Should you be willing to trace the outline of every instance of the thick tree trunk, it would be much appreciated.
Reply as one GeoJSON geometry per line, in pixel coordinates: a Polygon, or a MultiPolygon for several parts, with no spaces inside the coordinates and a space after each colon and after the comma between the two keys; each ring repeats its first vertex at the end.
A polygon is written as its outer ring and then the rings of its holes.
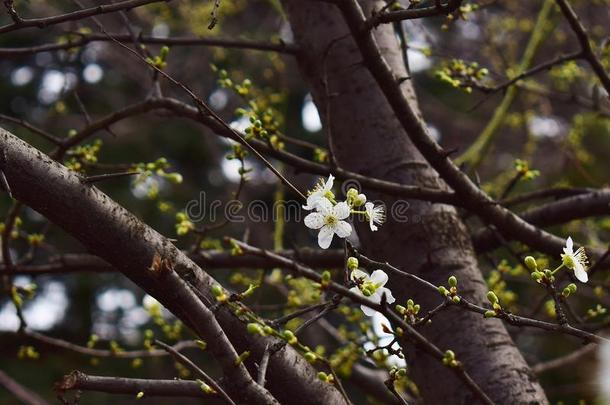
{"type": "MultiPolygon", "coordinates": [[[[339,166],[361,174],[409,185],[442,188],[446,186],[410,141],[376,82],[362,62],[362,56],[351,37],[340,12],[335,6],[319,1],[285,0],[285,5],[296,41],[301,48],[298,62],[303,75],[308,82],[330,138],[331,150],[339,166]]],[[[375,234],[363,226],[358,226],[358,234],[365,252],[374,258],[386,260],[399,267],[418,274],[437,285],[446,285],[448,276],[453,274],[459,279],[459,293],[476,303],[484,303],[487,288],[479,269],[467,229],[453,207],[419,201],[398,201],[387,195],[375,195],[364,190],[371,197],[382,200],[388,207],[388,222],[375,234]],[[397,219],[397,213],[405,218],[401,221],[397,219]]],[[[442,350],[452,349],[474,379],[496,403],[547,403],[544,392],[500,321],[454,308],[435,317],[432,323],[421,331],[442,350]]],[[[411,376],[418,385],[427,403],[472,403],[471,393],[438,360],[416,350],[410,345],[403,343],[411,376]]],[[[396,77],[408,77],[393,27],[385,24],[375,30],[376,41],[396,77]]],[[[411,297],[427,311],[441,303],[440,295],[435,295],[393,276],[390,287],[401,304],[411,297]]],[[[403,91],[415,107],[417,102],[410,80],[402,83],[403,91]]],[[[362,1],[365,14],[384,6],[384,1],[362,1]]]]}

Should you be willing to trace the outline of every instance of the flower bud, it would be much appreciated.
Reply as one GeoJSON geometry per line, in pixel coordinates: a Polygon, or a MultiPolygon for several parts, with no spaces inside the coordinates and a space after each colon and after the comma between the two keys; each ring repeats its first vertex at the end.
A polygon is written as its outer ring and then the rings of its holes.
{"type": "Polygon", "coordinates": [[[256,323],[248,323],[247,325],[247,329],[248,333],[253,334],[264,335],[264,333],[263,329],[260,324],[256,323]]]}
{"type": "Polygon", "coordinates": [[[288,330],[287,330],[283,332],[282,336],[287,342],[288,343],[292,345],[296,344],[298,341],[297,337],[296,337],[292,331],[288,330]]]}
{"type": "Polygon", "coordinates": [[[442,296],[447,297],[449,295],[449,291],[443,286],[439,286],[438,289],[439,292],[442,296]]]}
{"type": "Polygon", "coordinates": [[[330,284],[331,278],[331,274],[329,271],[325,271],[322,273],[321,282],[322,286],[327,286],[330,284]]]}
{"type": "Polygon", "coordinates": [[[358,195],[354,200],[354,206],[359,207],[365,204],[367,200],[367,199],[365,195],[361,193],[362,194],[358,194],[358,195]]]}
{"type": "Polygon", "coordinates": [[[349,270],[353,270],[358,269],[359,265],[359,262],[357,258],[355,257],[349,257],[347,260],[347,267],[349,270]]]}
{"type": "Polygon", "coordinates": [[[313,364],[316,360],[317,357],[316,356],[313,352],[307,352],[304,354],[304,358],[311,364],[313,364]]]}
{"type": "Polygon", "coordinates": [[[457,287],[457,282],[458,282],[456,277],[454,276],[450,276],[448,280],[448,283],[450,287],[457,287]]]}
{"type": "Polygon", "coordinates": [[[461,301],[460,297],[458,296],[454,296],[453,295],[452,300],[455,304],[459,304],[461,301]]]}
{"type": "Polygon", "coordinates": [[[499,300],[497,296],[493,291],[489,291],[487,294],[487,298],[491,304],[496,304],[500,301],[499,300]]]}
{"type": "Polygon", "coordinates": [[[526,256],[528,257],[525,257],[524,261],[528,269],[532,271],[536,271],[537,269],[537,263],[534,257],[530,256],[526,256]]]}
{"type": "Polygon", "coordinates": [[[485,318],[491,318],[496,316],[496,312],[492,310],[489,310],[485,312],[484,315],[485,318]]]}
{"type": "Polygon", "coordinates": [[[358,196],[358,190],[354,188],[349,188],[346,194],[347,199],[354,201],[358,196]]]}

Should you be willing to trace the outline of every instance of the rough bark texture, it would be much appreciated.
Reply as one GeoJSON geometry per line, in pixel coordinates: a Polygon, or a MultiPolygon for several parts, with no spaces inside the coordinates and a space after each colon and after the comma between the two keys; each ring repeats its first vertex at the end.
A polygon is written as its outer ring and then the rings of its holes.
{"type": "MultiPolygon", "coordinates": [[[[5,174],[14,197],[37,211],[75,237],[93,253],[104,259],[157,299],[196,332],[200,335],[206,335],[215,322],[197,322],[193,317],[188,289],[170,288],[167,278],[156,276],[150,269],[155,253],[169,261],[178,274],[187,280],[209,300],[213,302],[211,287],[217,282],[164,237],[149,227],[94,186],[84,183],[81,177],[6,131],[0,128],[0,167],[5,174]]],[[[280,403],[303,404],[340,404],[344,402],[340,392],[330,384],[319,381],[314,368],[289,345],[271,357],[268,370],[266,387],[280,403]]],[[[239,353],[247,350],[251,351],[250,361],[259,361],[267,344],[275,344],[277,340],[248,334],[244,324],[228,311],[221,309],[215,312],[216,319],[239,353]]],[[[240,403],[256,403],[252,398],[244,397],[244,387],[229,379],[225,384],[230,395],[240,403]]],[[[208,339],[210,350],[216,343],[215,339],[208,339]]]]}
{"type": "MultiPolygon", "coordinates": [[[[362,58],[335,6],[316,1],[285,0],[285,5],[296,41],[302,50],[298,59],[303,76],[310,84],[314,98],[329,134],[331,149],[339,166],[361,174],[409,185],[444,188],[442,181],[409,140],[375,81],[361,62],[362,58]]],[[[363,226],[357,226],[358,234],[366,254],[422,276],[436,285],[446,285],[448,276],[454,274],[459,278],[459,293],[476,303],[484,303],[487,288],[479,269],[467,229],[453,207],[411,200],[400,203],[389,196],[366,192],[369,196],[383,201],[388,207],[388,222],[375,234],[363,226]],[[392,207],[402,207],[400,212],[407,220],[400,222],[393,218],[392,207]]],[[[476,314],[453,309],[436,317],[431,325],[424,327],[422,332],[441,349],[453,349],[470,374],[495,402],[504,404],[525,403],[547,403],[544,393],[500,320],[487,320],[476,314]]],[[[411,375],[418,385],[427,403],[472,403],[471,393],[437,360],[415,350],[404,344],[411,375]]],[[[376,29],[375,36],[378,44],[396,77],[408,77],[393,26],[385,24],[376,29]]],[[[412,298],[427,311],[440,303],[440,297],[393,277],[390,285],[399,302],[412,298]]],[[[413,104],[418,104],[411,83],[408,79],[401,87],[413,104]]],[[[362,6],[367,14],[383,6],[385,2],[363,1],[362,6]]]]}

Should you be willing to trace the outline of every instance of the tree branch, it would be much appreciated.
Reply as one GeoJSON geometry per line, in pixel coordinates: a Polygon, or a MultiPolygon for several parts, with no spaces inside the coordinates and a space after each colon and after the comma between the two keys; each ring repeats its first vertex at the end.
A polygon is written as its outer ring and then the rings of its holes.
{"type": "Polygon", "coordinates": [[[32,27],[36,27],[41,29],[50,26],[70,21],[75,21],[94,16],[122,10],[127,10],[144,5],[159,2],[167,2],[171,0],[127,0],[111,4],[101,5],[55,16],[27,19],[21,19],[20,21],[0,27],[0,34],[13,31],[24,28],[32,27]]]}
{"type": "MultiPolygon", "coordinates": [[[[213,37],[208,38],[196,37],[158,37],[142,35],[137,37],[138,42],[145,44],[155,44],[171,46],[201,46],[276,52],[292,55],[298,53],[298,48],[294,44],[262,42],[244,39],[221,38],[213,37]]],[[[112,41],[108,36],[101,34],[94,33],[90,34],[72,33],[79,38],[65,43],[52,43],[26,47],[4,48],[0,48],[0,56],[8,57],[32,54],[43,52],[72,49],[83,46],[92,42],[108,42],[112,41]]],[[[108,33],[111,37],[121,42],[127,43],[132,41],[130,34],[108,33]]]]}

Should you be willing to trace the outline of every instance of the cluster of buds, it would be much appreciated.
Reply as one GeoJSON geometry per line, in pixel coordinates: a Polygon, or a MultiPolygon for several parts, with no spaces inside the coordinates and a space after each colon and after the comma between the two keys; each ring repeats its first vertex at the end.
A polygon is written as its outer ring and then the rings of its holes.
{"type": "Polygon", "coordinates": [[[163,46],[160,50],[159,55],[156,56],[152,58],[148,57],[146,58],[146,62],[160,70],[162,70],[167,66],[167,62],[166,62],[168,54],[169,54],[169,47],[165,46],[163,46]]]}
{"type": "Polygon", "coordinates": [[[487,294],[487,298],[491,305],[492,305],[492,309],[485,312],[484,315],[487,318],[496,317],[502,310],[502,308],[499,302],[499,300],[497,296],[493,291],[489,291],[487,294]]]}
{"type": "Polygon", "coordinates": [[[460,366],[460,363],[456,359],[455,353],[451,350],[447,350],[444,354],[442,359],[442,363],[447,366],[452,368],[456,368],[460,366]]]}
{"type": "Polygon", "coordinates": [[[443,67],[435,72],[438,79],[450,85],[455,88],[462,88],[468,93],[472,92],[472,86],[480,83],[488,74],[488,69],[479,67],[477,62],[468,63],[459,59],[453,59],[445,63],[443,67]]]}
{"type": "Polygon", "coordinates": [[[407,299],[407,306],[405,307],[401,305],[396,305],[395,309],[403,317],[405,321],[414,323],[413,322],[417,321],[418,317],[421,307],[419,304],[415,304],[412,299],[407,299]]]}
{"type": "Polygon", "coordinates": [[[457,287],[458,281],[456,277],[452,275],[448,279],[449,290],[443,286],[438,286],[438,290],[442,296],[451,299],[453,303],[458,304],[460,303],[461,299],[458,293],[457,287]]]}
{"type": "Polygon", "coordinates": [[[576,284],[572,283],[571,283],[565,287],[562,292],[562,296],[565,298],[567,298],[571,295],[577,292],[577,288],[576,284]]]}
{"type": "Polygon", "coordinates": [[[328,374],[324,372],[320,371],[317,375],[319,380],[329,383],[334,383],[334,378],[332,374],[328,374]]]}
{"type": "Polygon", "coordinates": [[[211,289],[211,291],[214,296],[219,303],[224,303],[228,301],[228,297],[225,291],[219,284],[215,284],[211,289]]]}
{"type": "Polygon", "coordinates": [[[531,169],[527,161],[520,159],[516,159],[514,165],[515,163],[515,169],[521,178],[525,180],[532,180],[540,175],[540,171],[531,169]]]}
{"type": "Polygon", "coordinates": [[[191,231],[195,229],[195,225],[188,217],[186,213],[182,212],[178,212],[176,215],[176,221],[175,227],[177,235],[181,236],[185,235],[191,231]]]}

